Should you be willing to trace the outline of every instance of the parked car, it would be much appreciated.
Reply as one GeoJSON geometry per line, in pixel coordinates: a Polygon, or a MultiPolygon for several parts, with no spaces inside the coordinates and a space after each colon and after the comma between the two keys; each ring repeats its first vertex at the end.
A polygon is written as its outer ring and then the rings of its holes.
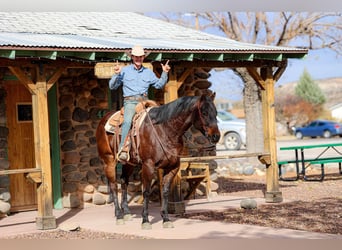
{"type": "Polygon", "coordinates": [[[239,119],[229,112],[222,110],[218,110],[217,113],[218,126],[221,134],[220,141],[217,143],[222,144],[223,144],[227,150],[239,150],[241,147],[246,145],[246,124],[245,120],[241,119],[239,119]]]}
{"type": "Polygon", "coordinates": [[[312,137],[310,138],[320,137],[329,138],[333,136],[338,136],[342,137],[342,124],[337,122],[326,120],[314,120],[307,125],[302,127],[297,127],[293,128],[294,134],[295,135],[297,139],[303,139],[303,137],[312,137]]]}

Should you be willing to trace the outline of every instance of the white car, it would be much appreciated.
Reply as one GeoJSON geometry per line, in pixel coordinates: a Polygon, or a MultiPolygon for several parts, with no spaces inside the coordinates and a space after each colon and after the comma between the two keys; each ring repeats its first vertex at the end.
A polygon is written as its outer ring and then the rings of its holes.
{"type": "Polygon", "coordinates": [[[221,134],[220,141],[217,143],[221,144],[225,144],[224,145],[227,150],[239,150],[241,147],[246,145],[246,124],[245,120],[241,119],[239,119],[232,114],[226,111],[222,110],[218,110],[217,113],[218,126],[221,134]]]}

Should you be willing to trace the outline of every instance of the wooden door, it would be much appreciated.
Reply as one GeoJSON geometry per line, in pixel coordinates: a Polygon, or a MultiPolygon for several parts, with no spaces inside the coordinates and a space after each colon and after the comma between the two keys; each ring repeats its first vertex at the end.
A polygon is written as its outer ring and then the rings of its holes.
{"type": "MultiPolygon", "coordinates": [[[[13,81],[5,84],[6,88],[6,110],[7,126],[9,130],[8,141],[8,156],[10,164],[10,169],[35,168],[34,147],[34,141],[32,117],[32,98],[31,93],[27,90],[23,84],[13,81]]],[[[10,174],[10,181],[11,207],[11,212],[18,211],[32,210],[37,208],[37,197],[36,184],[30,182],[25,178],[24,174],[10,174]]]]}

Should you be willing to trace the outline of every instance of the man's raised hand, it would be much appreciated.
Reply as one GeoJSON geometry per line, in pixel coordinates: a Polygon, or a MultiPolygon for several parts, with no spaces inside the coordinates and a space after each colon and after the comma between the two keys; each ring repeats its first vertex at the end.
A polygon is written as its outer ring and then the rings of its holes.
{"type": "Polygon", "coordinates": [[[119,74],[121,71],[121,67],[119,63],[118,64],[118,59],[114,65],[114,72],[115,74],[119,74]]]}
{"type": "Polygon", "coordinates": [[[168,61],[164,64],[161,63],[162,68],[164,72],[168,73],[171,68],[168,63],[169,63],[169,60],[166,60],[168,61]]]}

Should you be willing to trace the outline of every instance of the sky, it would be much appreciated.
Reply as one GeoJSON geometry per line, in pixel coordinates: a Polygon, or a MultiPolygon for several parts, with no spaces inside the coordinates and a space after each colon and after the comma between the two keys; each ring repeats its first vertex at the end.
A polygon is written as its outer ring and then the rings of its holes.
{"type": "MultiPolygon", "coordinates": [[[[342,54],[338,58],[336,53],[326,49],[319,50],[310,50],[305,58],[301,59],[288,59],[288,65],[285,71],[279,80],[277,81],[276,86],[282,85],[288,83],[297,82],[305,69],[314,80],[318,80],[330,78],[342,78],[342,54]]],[[[208,80],[213,83],[211,89],[217,93],[217,98],[228,99],[235,101],[242,99],[242,93],[243,85],[242,81],[231,72],[231,70],[217,72],[215,71],[211,71],[211,76],[208,80]]],[[[195,26],[194,15],[189,12],[188,13],[184,12],[182,18],[190,24],[195,26]]],[[[220,36],[224,36],[226,35],[214,28],[210,28],[201,31],[220,36]]],[[[149,12],[143,14],[155,18],[161,18],[158,12],[149,12]]],[[[176,12],[163,12],[171,15],[176,12]]],[[[200,25],[203,25],[203,20],[199,19],[200,25]]],[[[178,19],[180,17],[176,16],[174,17],[178,19]]]]}
{"type": "MultiPolygon", "coordinates": [[[[289,59],[287,68],[279,80],[277,81],[276,86],[282,85],[288,83],[297,82],[305,69],[308,71],[313,80],[318,80],[332,78],[342,78],[342,56],[337,58],[335,53],[325,50],[309,51],[308,55],[303,59],[289,59]]],[[[228,99],[232,101],[236,101],[242,99],[242,92],[243,84],[239,78],[229,71],[223,71],[219,72],[211,71],[211,76],[208,80],[212,83],[211,89],[216,92],[217,98],[228,99]],[[229,86],[221,83],[229,82],[229,86]]]]}
{"type": "MultiPolygon", "coordinates": [[[[326,49],[321,49],[319,50],[309,50],[305,58],[301,59],[288,59],[288,65],[285,71],[279,80],[277,81],[276,86],[282,85],[288,83],[297,82],[305,69],[309,73],[313,80],[318,80],[332,78],[342,78],[342,55],[337,56],[336,52],[326,49]]],[[[242,81],[238,78],[229,70],[228,71],[214,72],[212,70],[209,80],[213,83],[211,89],[217,93],[217,97],[229,99],[234,101],[242,99],[242,91],[243,85],[242,81]],[[227,82],[227,78],[229,82],[229,88],[221,83],[223,82],[227,82]]],[[[222,35],[218,32],[211,30],[210,33],[216,35],[222,35]]]]}

